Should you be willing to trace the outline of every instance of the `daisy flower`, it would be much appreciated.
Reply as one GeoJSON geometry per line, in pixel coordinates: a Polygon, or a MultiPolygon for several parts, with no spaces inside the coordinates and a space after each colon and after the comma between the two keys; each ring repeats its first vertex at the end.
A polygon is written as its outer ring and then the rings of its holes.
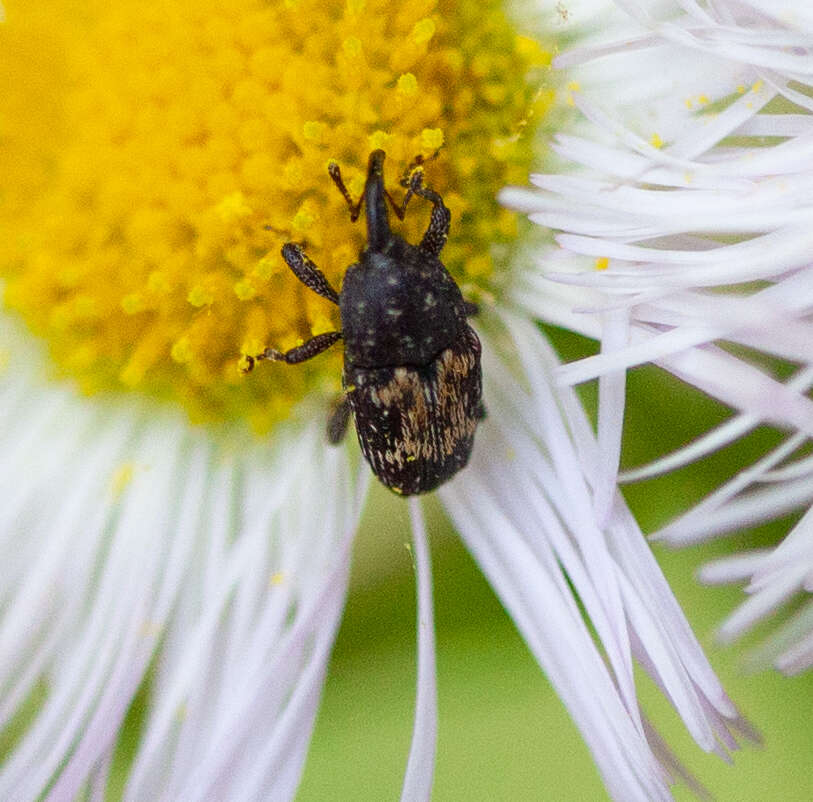
{"type": "Polygon", "coordinates": [[[754,657],[793,674],[813,665],[813,481],[808,445],[813,429],[813,318],[813,193],[813,99],[813,12],[802,2],[721,1],[712,4],[624,2],[604,20],[602,36],[559,57],[558,66],[573,69],[572,101],[582,116],[579,132],[557,135],[554,148],[571,173],[534,175],[537,191],[509,190],[502,195],[506,204],[529,212],[533,221],[556,230],[559,249],[542,252],[535,270],[528,271],[513,296],[529,313],[551,319],[601,340],[601,353],[556,369],[557,380],[569,386],[600,376],[599,433],[605,471],[617,476],[626,370],[650,361],[732,409],[732,417],[690,444],[650,464],[621,474],[624,481],[641,480],[702,459],[765,424],[782,432],[780,444],[653,535],[675,546],[720,537],[799,510],[805,511],[780,545],[726,557],[704,567],[700,578],[709,583],[745,582],[749,598],[721,625],[721,638],[731,641],[789,602],[804,599],[794,617],[754,657]]]}
{"type": "MultiPolygon", "coordinates": [[[[241,376],[241,358],[271,346],[284,350],[338,326],[334,309],[297,285],[278,253],[283,242],[301,242],[335,287],[364,242],[326,173],[329,162],[340,163],[352,197],[359,197],[370,150],[386,149],[388,187],[417,155],[426,160],[427,183],[442,194],[456,221],[443,258],[468,299],[479,303],[487,418],[479,427],[470,464],[437,495],[580,729],[611,795],[618,800],[669,799],[672,781],[691,780],[639,705],[635,670],[639,665],[664,693],[701,749],[725,756],[749,729],[712,670],[614,482],[623,365],[604,382],[597,438],[553,351],[534,323],[546,310],[528,307],[540,293],[523,289],[540,271],[515,274],[517,217],[496,204],[496,189],[525,180],[534,159],[534,128],[553,117],[555,91],[547,85],[551,49],[513,31],[499,2],[345,0],[118,3],[14,0],[1,33],[0,120],[3,135],[0,264],[4,285],[0,542],[0,724],[10,745],[0,768],[0,799],[103,799],[126,713],[143,694],[144,720],[122,790],[123,799],[290,799],[296,792],[347,587],[350,550],[371,478],[355,447],[331,448],[325,443],[324,416],[340,385],[340,348],[296,368],[277,364],[241,376]]],[[[404,776],[403,800],[429,799],[435,754],[436,702],[431,579],[421,501],[409,499],[418,589],[418,681],[414,734],[404,776]]],[[[607,351],[619,351],[630,325],[623,302],[607,312],[607,351]]],[[[774,414],[788,420],[806,410],[788,388],[774,414]]],[[[402,231],[415,242],[429,215],[410,209],[402,231]]],[[[797,344],[798,329],[778,326],[783,352],[797,344]]],[[[745,311],[731,306],[727,324],[738,331],[745,311]]]]}

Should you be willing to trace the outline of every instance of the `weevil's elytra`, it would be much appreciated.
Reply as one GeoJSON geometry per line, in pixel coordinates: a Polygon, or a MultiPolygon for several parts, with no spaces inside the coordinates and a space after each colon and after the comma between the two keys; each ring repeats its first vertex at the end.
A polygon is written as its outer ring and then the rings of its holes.
{"type": "Polygon", "coordinates": [[[259,360],[276,360],[294,364],[312,358],[344,338],[343,397],[333,410],[328,425],[328,439],[335,444],[342,440],[352,411],[362,453],[381,482],[398,494],[411,495],[433,490],[465,467],[471,452],[477,423],[483,417],[480,342],[465,318],[477,310],[464,300],[458,287],[438,257],[449,233],[450,215],[440,196],[422,183],[422,170],[415,170],[404,184],[408,188],[400,207],[385,189],[383,177],[384,151],[371,152],[363,197],[353,204],[336,163],[330,165],[329,174],[347,202],[354,221],[365,204],[368,243],[346,273],[340,294],[336,292],[316,265],[293,242],[283,246],[282,256],[299,280],[319,295],[339,305],[342,331],[323,333],[284,353],[270,347],[256,357],[247,357],[246,372],[259,360]],[[420,243],[414,246],[389,229],[387,202],[401,220],[413,194],[432,202],[431,221],[420,243]]]}

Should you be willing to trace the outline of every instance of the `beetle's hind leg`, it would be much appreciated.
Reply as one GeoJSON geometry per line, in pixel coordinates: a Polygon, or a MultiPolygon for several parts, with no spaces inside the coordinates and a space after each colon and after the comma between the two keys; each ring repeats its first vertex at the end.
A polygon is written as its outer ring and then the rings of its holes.
{"type": "Polygon", "coordinates": [[[351,410],[350,403],[346,395],[342,394],[333,404],[327,422],[327,438],[329,443],[333,445],[339,444],[343,439],[347,431],[351,410]]]}
{"type": "Polygon", "coordinates": [[[282,249],[282,255],[291,270],[304,285],[321,296],[338,305],[340,297],[322,272],[302,250],[299,246],[293,243],[286,243],[282,249]]]}
{"type": "Polygon", "coordinates": [[[272,361],[283,361],[289,364],[298,364],[314,357],[326,350],[338,341],[342,336],[342,332],[334,331],[320,334],[313,337],[301,345],[284,352],[268,347],[260,354],[253,356],[245,355],[245,362],[241,369],[243,373],[249,373],[257,362],[265,360],[272,361]]]}

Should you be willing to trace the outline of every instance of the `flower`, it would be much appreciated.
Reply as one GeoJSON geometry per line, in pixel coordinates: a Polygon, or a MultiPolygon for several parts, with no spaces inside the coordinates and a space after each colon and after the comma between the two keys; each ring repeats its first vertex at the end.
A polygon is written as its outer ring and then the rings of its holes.
{"type": "MultiPolygon", "coordinates": [[[[601,353],[559,368],[558,381],[570,385],[600,376],[599,433],[606,473],[617,476],[627,369],[651,361],[734,410],[735,415],[694,442],[648,465],[620,475],[625,482],[644,479],[706,457],[763,424],[782,430],[782,443],[653,535],[676,546],[725,535],[804,507],[808,509],[778,546],[719,559],[700,572],[706,582],[746,582],[750,598],[721,626],[722,639],[733,640],[784,604],[813,591],[812,468],[804,447],[813,431],[811,354],[813,282],[813,170],[808,148],[813,128],[813,16],[798,3],[715,3],[713,8],[671,3],[655,11],[646,3],[624,3],[627,14],[604,38],[560,57],[559,66],[585,65],[571,97],[585,120],[580,135],[559,135],[554,150],[573,167],[574,175],[548,174],[532,178],[539,191],[509,190],[502,197],[507,204],[528,211],[535,222],[556,229],[559,249],[539,255],[544,271],[528,271],[514,296],[530,313],[552,319],[602,340],[601,353]],[[613,108],[602,102],[608,82],[627,88],[613,108]]],[[[754,658],[792,674],[813,665],[813,602],[808,598],[798,613],[754,658]]]]}
{"type": "MultiPolygon", "coordinates": [[[[519,302],[510,262],[516,221],[494,201],[495,187],[520,180],[533,158],[533,121],[549,109],[554,93],[524,76],[549,60],[539,44],[513,33],[497,3],[287,0],[283,3],[153,3],[18,3],[9,10],[0,76],[4,134],[1,261],[5,305],[48,345],[45,363],[15,322],[3,321],[8,358],[0,389],[6,427],[0,433],[5,504],[0,516],[0,553],[5,568],[0,619],[0,722],[12,724],[13,744],[0,770],[0,797],[72,799],[83,793],[104,794],[123,717],[140,688],[149,701],[123,798],[292,798],[298,784],[332,644],[347,591],[349,555],[370,475],[354,456],[324,444],[322,414],[339,376],[338,353],[295,372],[282,365],[244,380],[237,369],[242,355],[272,343],[283,348],[336,325],[318,299],[302,295],[274,254],[287,238],[307,239],[309,253],[335,281],[362,243],[324,172],[331,158],[341,161],[356,196],[367,151],[383,146],[396,166],[420,155],[459,222],[444,257],[466,293],[481,300],[487,410],[470,465],[438,495],[581,730],[612,796],[626,800],[668,799],[673,779],[692,781],[639,707],[634,667],[640,664],[670,700],[700,748],[725,755],[750,728],[722,689],[615,485],[604,404],[597,441],[572,388],[554,386],[558,360],[519,302]],[[53,381],[53,373],[73,380],[90,400],[53,381]]],[[[415,725],[402,799],[428,799],[434,764],[436,704],[430,568],[421,505],[409,500],[418,584],[419,665],[415,725]]]]}

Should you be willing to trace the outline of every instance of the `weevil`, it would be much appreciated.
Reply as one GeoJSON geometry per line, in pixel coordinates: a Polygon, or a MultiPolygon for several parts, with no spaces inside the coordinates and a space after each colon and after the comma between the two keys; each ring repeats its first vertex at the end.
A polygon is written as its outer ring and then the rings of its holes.
{"type": "Polygon", "coordinates": [[[354,203],[343,181],[337,162],[330,162],[328,173],[348,204],[352,221],[359,219],[362,203],[366,212],[367,242],[356,263],[347,268],[339,293],[297,243],[283,245],[282,256],[296,277],[307,287],[340,308],[341,330],[319,334],[284,353],[269,347],[256,356],[246,356],[245,373],[260,359],[296,364],[312,358],[344,339],[343,393],[328,419],[327,439],[336,445],[343,439],[352,412],[361,450],[377,478],[394,492],[405,496],[431,491],[463,469],[470,456],[477,424],[483,416],[480,340],[466,320],[478,307],[464,300],[461,291],[439,258],[449,233],[451,216],[440,195],[423,184],[423,169],[419,166],[402,182],[407,192],[398,206],[385,187],[383,174],[384,150],[371,152],[363,195],[354,203]],[[415,195],[432,202],[431,220],[419,244],[412,245],[390,229],[387,203],[400,219],[404,219],[409,199],[415,195]]]}

